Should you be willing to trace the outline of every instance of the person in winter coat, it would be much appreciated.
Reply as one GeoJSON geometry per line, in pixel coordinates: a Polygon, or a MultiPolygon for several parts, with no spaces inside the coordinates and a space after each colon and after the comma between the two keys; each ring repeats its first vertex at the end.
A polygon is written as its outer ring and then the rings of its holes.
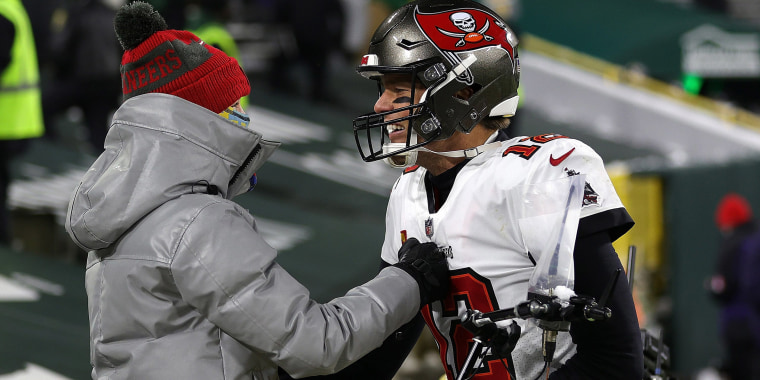
{"type": "Polygon", "coordinates": [[[168,30],[162,17],[147,3],[135,2],[121,8],[115,18],[115,31],[125,51],[121,67],[124,102],[115,114],[105,141],[105,151],[98,157],[75,190],[68,209],[66,228],[72,239],[88,253],[86,275],[91,343],[90,355],[93,379],[276,379],[278,366],[297,377],[330,373],[339,370],[380,345],[383,340],[446,290],[448,279],[446,260],[433,243],[421,244],[414,238],[400,252],[400,264],[383,269],[374,279],[323,305],[310,299],[308,291],[275,262],[277,252],[263,240],[250,213],[229,199],[252,188],[256,171],[278,146],[253,129],[238,102],[251,88],[237,61],[187,31],[168,30]]]}

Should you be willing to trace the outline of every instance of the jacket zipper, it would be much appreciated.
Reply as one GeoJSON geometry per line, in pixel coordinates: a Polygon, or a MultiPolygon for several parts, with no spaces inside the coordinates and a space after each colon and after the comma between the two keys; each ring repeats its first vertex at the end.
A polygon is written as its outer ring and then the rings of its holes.
{"type": "Polygon", "coordinates": [[[257,144],[248,156],[240,167],[235,173],[229,182],[228,187],[232,185],[238,178],[241,174],[250,164],[258,153],[259,153],[261,149],[261,144],[257,144]]]}

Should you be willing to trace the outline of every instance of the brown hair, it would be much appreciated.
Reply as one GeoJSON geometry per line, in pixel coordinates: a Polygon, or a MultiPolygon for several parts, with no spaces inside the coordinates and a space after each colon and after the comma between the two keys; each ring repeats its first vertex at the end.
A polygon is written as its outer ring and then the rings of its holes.
{"type": "Polygon", "coordinates": [[[496,131],[501,129],[505,129],[509,126],[511,121],[509,117],[499,116],[491,116],[483,119],[480,123],[486,128],[490,130],[496,131]]]}

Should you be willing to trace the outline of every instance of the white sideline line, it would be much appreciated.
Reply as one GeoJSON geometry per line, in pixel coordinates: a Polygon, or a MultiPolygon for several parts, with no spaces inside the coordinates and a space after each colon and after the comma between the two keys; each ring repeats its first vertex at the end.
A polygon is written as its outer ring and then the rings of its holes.
{"type": "Polygon", "coordinates": [[[0,375],[0,380],[70,380],[69,378],[32,363],[26,363],[25,369],[8,374],[0,375]]]}

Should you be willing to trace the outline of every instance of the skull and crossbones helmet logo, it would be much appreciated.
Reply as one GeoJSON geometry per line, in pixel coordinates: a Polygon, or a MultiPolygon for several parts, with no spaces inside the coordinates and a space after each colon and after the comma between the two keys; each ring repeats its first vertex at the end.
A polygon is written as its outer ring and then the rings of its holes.
{"type": "Polygon", "coordinates": [[[489,21],[487,19],[483,27],[476,31],[477,25],[475,18],[469,12],[457,12],[450,15],[450,19],[454,26],[464,33],[453,32],[438,28],[439,31],[444,34],[451,37],[459,38],[459,40],[455,46],[459,47],[463,46],[467,43],[476,43],[483,40],[490,41],[494,38],[484,33],[489,29],[490,25],[489,21]]]}
{"type": "Polygon", "coordinates": [[[467,32],[474,32],[476,27],[476,23],[474,17],[470,14],[466,12],[459,12],[451,14],[450,19],[454,25],[458,27],[461,30],[467,32]]]}

